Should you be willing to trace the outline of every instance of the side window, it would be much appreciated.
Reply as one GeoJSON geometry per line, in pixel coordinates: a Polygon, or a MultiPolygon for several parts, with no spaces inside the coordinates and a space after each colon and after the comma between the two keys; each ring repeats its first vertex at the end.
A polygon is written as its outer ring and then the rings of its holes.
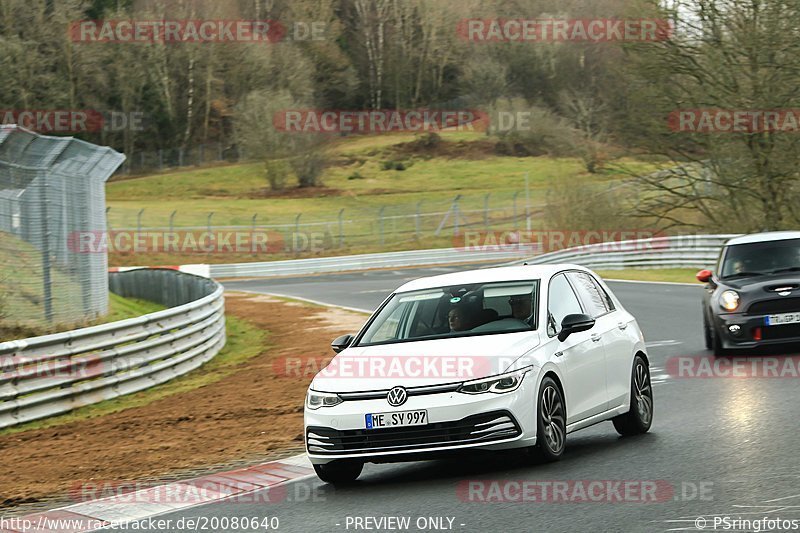
{"type": "Polygon", "coordinates": [[[594,278],[592,279],[602,298],[609,312],[616,310],[613,300],[603,286],[594,278]]]}
{"type": "Polygon", "coordinates": [[[590,275],[583,272],[570,272],[568,275],[576,289],[586,309],[587,314],[595,318],[600,316],[608,312],[605,302],[593,279],[590,275]]]}
{"type": "Polygon", "coordinates": [[[550,282],[548,301],[548,312],[552,320],[549,320],[548,329],[548,334],[555,335],[560,331],[562,322],[565,317],[570,314],[579,314],[583,312],[577,297],[564,274],[557,274],[550,282]]]}

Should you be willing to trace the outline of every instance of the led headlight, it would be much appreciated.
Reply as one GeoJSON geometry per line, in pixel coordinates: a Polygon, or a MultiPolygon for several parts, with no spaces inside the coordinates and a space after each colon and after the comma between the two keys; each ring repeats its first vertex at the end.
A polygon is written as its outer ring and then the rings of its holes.
{"type": "Polygon", "coordinates": [[[738,293],[732,290],[727,290],[722,292],[720,296],[720,306],[724,309],[728,311],[733,311],[737,309],[739,305],[739,297],[738,293]]]}
{"type": "Polygon", "coordinates": [[[337,405],[343,401],[337,394],[320,392],[314,391],[309,389],[307,396],[307,402],[306,404],[309,409],[317,409],[321,407],[329,407],[337,405]]]}
{"type": "Polygon", "coordinates": [[[489,392],[496,393],[506,393],[517,389],[520,385],[525,375],[533,367],[527,367],[508,373],[463,383],[457,391],[468,394],[480,394],[489,392]]]}

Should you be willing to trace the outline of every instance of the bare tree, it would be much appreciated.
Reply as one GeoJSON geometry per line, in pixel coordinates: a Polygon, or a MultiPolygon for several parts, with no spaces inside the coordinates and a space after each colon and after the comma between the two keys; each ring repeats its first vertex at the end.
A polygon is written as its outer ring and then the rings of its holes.
{"type": "Polygon", "coordinates": [[[775,230],[790,227],[800,222],[798,171],[800,167],[800,134],[758,126],[738,132],[693,131],[694,127],[679,124],[670,131],[666,117],[690,109],[741,111],[777,110],[784,113],[796,107],[800,93],[800,41],[796,22],[800,16],[800,4],[793,0],[695,0],[673,2],[677,32],[672,39],[635,47],[631,54],[632,82],[630,114],[626,122],[641,148],[665,158],[664,170],[637,177],[640,193],[637,211],[641,216],[655,216],[668,226],[701,227],[731,231],[775,230]]]}

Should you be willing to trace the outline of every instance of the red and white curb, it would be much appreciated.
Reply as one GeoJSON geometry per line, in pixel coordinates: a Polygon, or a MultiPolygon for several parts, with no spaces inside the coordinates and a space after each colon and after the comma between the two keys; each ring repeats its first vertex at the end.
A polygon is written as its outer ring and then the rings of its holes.
{"type": "MultiPolygon", "coordinates": [[[[313,468],[305,454],[263,464],[132,491],[104,498],[92,499],[53,510],[13,518],[7,517],[0,518],[0,533],[50,532],[56,533],[81,533],[150,518],[158,515],[224,501],[251,503],[280,503],[286,497],[285,484],[314,476],[313,468]]],[[[81,499],[80,494],[73,494],[77,499],[81,499]]]]}
{"type": "Polygon", "coordinates": [[[206,264],[190,264],[186,265],[153,266],[114,267],[108,269],[109,272],[124,272],[141,269],[169,269],[187,273],[207,278],[210,278],[210,265],[206,264]]]}

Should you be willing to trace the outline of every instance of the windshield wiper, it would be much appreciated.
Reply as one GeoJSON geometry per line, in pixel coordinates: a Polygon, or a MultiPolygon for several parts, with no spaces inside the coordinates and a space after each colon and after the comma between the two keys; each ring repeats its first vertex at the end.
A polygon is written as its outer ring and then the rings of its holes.
{"type": "Polygon", "coordinates": [[[793,267],[788,267],[777,269],[773,271],[770,272],[770,274],[775,274],[779,273],[786,272],[800,271],[800,266],[791,266],[793,267]]]}
{"type": "Polygon", "coordinates": [[[724,277],[721,279],[728,279],[736,277],[762,276],[765,274],[761,272],[751,272],[745,271],[743,272],[738,272],[724,277]]]}

